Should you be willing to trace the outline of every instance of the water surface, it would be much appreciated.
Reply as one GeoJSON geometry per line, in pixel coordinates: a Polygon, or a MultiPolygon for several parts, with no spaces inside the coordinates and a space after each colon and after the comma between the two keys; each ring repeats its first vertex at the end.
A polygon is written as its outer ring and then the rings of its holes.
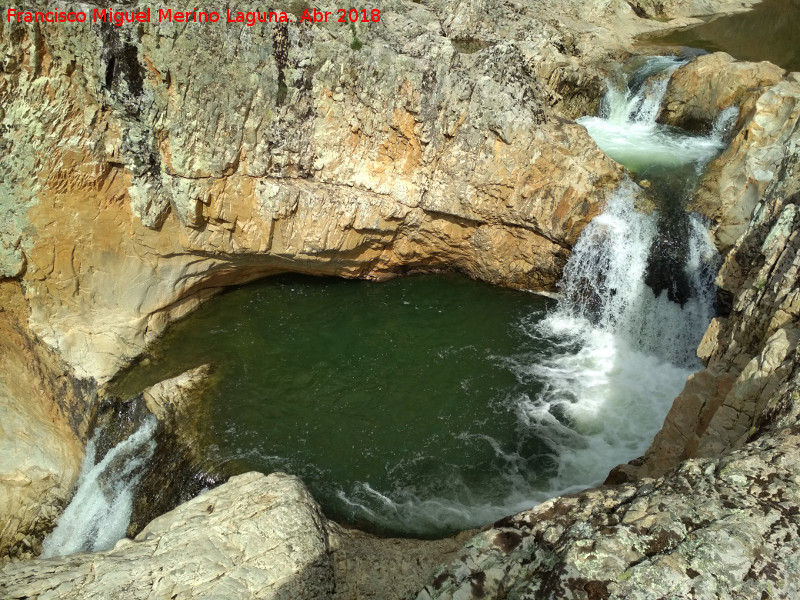
{"type": "Polygon", "coordinates": [[[769,61],[791,71],[800,71],[800,2],[796,0],[766,0],[747,12],[717,17],[701,24],[663,34],[653,34],[640,38],[641,45],[666,45],[699,48],[709,52],[724,51],[741,60],[756,61],[769,61]]]}
{"type": "Polygon", "coordinates": [[[531,490],[544,489],[555,468],[552,449],[521,429],[512,398],[541,391],[538,381],[520,382],[508,360],[522,351],[537,353],[547,344],[530,340],[521,321],[544,311],[550,301],[534,294],[500,289],[459,277],[419,276],[382,283],[286,276],[243,287],[216,298],[170,330],[146,365],[128,374],[120,386],[131,391],[205,362],[217,365],[216,383],[207,396],[208,453],[213,463],[230,473],[281,470],[301,476],[329,515],[343,522],[394,534],[438,535],[492,520],[531,502],[531,490]]]}

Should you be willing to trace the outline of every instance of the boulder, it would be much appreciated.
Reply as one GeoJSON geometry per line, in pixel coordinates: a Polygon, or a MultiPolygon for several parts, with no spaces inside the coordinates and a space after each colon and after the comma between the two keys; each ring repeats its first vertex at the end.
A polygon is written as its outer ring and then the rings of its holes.
{"type": "Polygon", "coordinates": [[[429,576],[437,560],[454,552],[465,537],[440,541],[382,540],[356,532],[349,532],[328,522],[298,478],[280,474],[247,473],[199,496],[151,522],[134,540],[123,540],[108,552],[9,564],[0,571],[0,596],[6,599],[40,597],[88,600],[114,598],[249,598],[307,600],[331,599],[354,600],[373,597],[387,600],[405,598],[429,576]]]}
{"type": "Polygon", "coordinates": [[[779,82],[783,77],[785,70],[769,62],[752,63],[738,61],[723,51],[700,56],[673,72],[658,118],[661,122],[691,130],[710,131],[714,121],[724,109],[749,103],[767,88],[779,82]]]}

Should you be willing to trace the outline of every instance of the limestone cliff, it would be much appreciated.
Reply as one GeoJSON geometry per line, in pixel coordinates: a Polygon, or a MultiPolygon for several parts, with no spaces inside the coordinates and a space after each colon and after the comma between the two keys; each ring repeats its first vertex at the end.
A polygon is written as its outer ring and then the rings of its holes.
{"type": "MultiPolygon", "coordinates": [[[[97,384],[107,380],[180,316],[225,286],[284,271],[381,279],[416,270],[454,269],[503,286],[550,289],[583,225],[602,208],[606,193],[625,175],[571,119],[594,108],[602,88],[602,62],[625,52],[633,33],[664,26],[645,17],[683,16],[700,11],[672,2],[544,2],[530,3],[386,0],[380,23],[267,25],[18,25],[0,21],[0,127],[0,293],[0,401],[3,412],[0,463],[0,556],[29,557],[72,488],[97,384]]],[[[709,170],[695,204],[716,221],[718,244],[729,251],[719,282],[733,299],[730,314],[714,321],[701,348],[708,367],[689,382],[644,462],[621,473],[634,481],[555,500],[499,523],[475,537],[421,592],[420,597],[510,597],[531,594],[583,598],[646,598],[669,594],[705,597],[797,594],[797,513],[798,309],[798,84],[796,76],[753,71],[723,57],[704,59],[730,75],[727,87],[708,90],[717,110],[733,99],[744,103],[731,147],[709,170]]],[[[425,557],[394,591],[408,593],[453,546],[409,546],[400,552],[324,521],[303,488],[286,479],[248,476],[157,519],[136,539],[107,554],[6,567],[2,573],[4,597],[92,593],[105,598],[130,583],[145,597],[155,584],[180,597],[191,595],[191,582],[179,567],[158,579],[191,540],[203,546],[194,580],[218,593],[324,598],[341,581],[340,597],[380,597],[382,582],[351,584],[335,573],[353,561],[374,570],[405,557],[425,557]],[[274,549],[246,539],[228,545],[226,525],[241,514],[254,517],[247,535],[275,534],[274,549]],[[305,565],[300,575],[264,574],[264,563],[305,565]],[[235,503],[242,486],[261,502],[253,514],[235,503]],[[132,557],[142,560],[142,570],[121,581],[114,580],[132,557]],[[311,533],[297,549],[285,540],[299,526],[311,533]],[[359,536],[357,550],[336,554],[337,542],[359,536]],[[290,504],[296,508],[277,532],[273,516],[290,504]],[[218,527],[204,538],[196,523],[218,527]]],[[[683,92],[673,92],[670,118],[707,119],[683,92]]],[[[688,90],[701,61],[676,77],[688,90]]],[[[305,3],[287,1],[284,8],[296,17],[305,3]]],[[[126,11],[146,6],[126,1],[126,11]]]]}
{"type": "MultiPolygon", "coordinates": [[[[637,18],[626,4],[556,2],[515,8],[503,2],[389,1],[381,4],[381,21],[349,27],[338,23],[247,24],[127,23],[0,23],[0,127],[0,277],[17,281],[26,305],[13,318],[27,337],[5,350],[23,361],[22,346],[45,344],[67,380],[84,381],[88,389],[107,380],[175,320],[224,287],[282,271],[381,279],[417,270],[455,269],[484,280],[513,287],[547,289],[553,285],[582,226],[602,208],[606,193],[624,174],[570,118],[594,110],[602,89],[602,62],[618,53],[631,34],[654,24],[637,18]],[[596,24],[613,21],[614,31],[596,24]]],[[[59,471],[58,483],[29,487],[29,498],[53,493],[60,503],[73,481],[85,430],[79,431],[68,457],[40,446],[39,469],[59,471]]],[[[16,392],[25,378],[12,368],[3,389],[10,412],[38,402],[16,392]]],[[[98,3],[31,2],[25,9],[92,11],[112,8],[98,3]]],[[[0,547],[4,555],[32,526],[12,519],[4,524],[0,547]]],[[[25,428],[37,429],[40,409],[30,405],[3,441],[8,444],[25,428]]],[[[86,420],[94,403],[92,394],[77,395],[75,409],[86,420]]],[[[165,3],[124,2],[116,10],[168,9],[165,3]]],[[[297,19],[308,4],[291,0],[278,8],[297,19]]],[[[57,416],[51,426],[67,432],[69,422],[57,416]]],[[[8,463],[3,476],[12,477],[17,467],[8,463]]],[[[336,14],[331,1],[316,6],[336,14]]],[[[220,9],[206,1],[197,8],[220,9]]],[[[262,9],[244,3],[237,10],[262,9]]]]}

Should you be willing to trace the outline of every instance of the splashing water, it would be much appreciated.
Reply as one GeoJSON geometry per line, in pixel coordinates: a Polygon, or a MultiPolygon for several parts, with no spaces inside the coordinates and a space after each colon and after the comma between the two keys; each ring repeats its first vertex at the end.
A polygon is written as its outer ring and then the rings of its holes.
{"type": "Polygon", "coordinates": [[[576,121],[586,127],[591,136],[610,157],[637,173],[642,173],[653,167],[661,169],[691,166],[698,173],[709,160],[724,147],[723,136],[738,113],[738,109],[731,107],[721,112],[708,136],[693,134],[656,122],[672,73],[688,61],[670,57],[650,57],[635,73],[619,82],[607,82],[607,92],[601,104],[599,116],[588,116],[580,118],[576,121]]]}
{"type": "Polygon", "coordinates": [[[685,267],[693,294],[683,307],[669,300],[665,292],[657,296],[645,283],[648,260],[657,231],[657,216],[640,213],[634,209],[634,186],[624,184],[609,202],[606,211],[587,226],[576,245],[561,283],[563,297],[556,310],[540,321],[528,323],[529,336],[549,339],[563,350],[548,357],[532,357],[515,365],[520,381],[537,380],[544,383],[544,390],[534,397],[516,399],[520,422],[549,444],[558,463],[558,474],[550,480],[550,494],[571,492],[601,480],[612,466],[642,454],[663,422],[672,400],[682,388],[688,375],[700,366],[694,352],[713,313],[713,277],[717,256],[700,219],[692,219],[690,249],[685,267]]]}
{"type": "Polygon", "coordinates": [[[100,551],[110,549],[118,541],[124,537],[129,523],[133,504],[133,493],[141,478],[147,462],[153,454],[156,444],[153,437],[157,424],[155,417],[149,416],[137,431],[108,451],[101,461],[95,465],[98,438],[102,432],[98,429],[87,445],[75,495],[58,521],[56,528],[43,542],[42,558],[66,555],[83,551],[100,551]]]}

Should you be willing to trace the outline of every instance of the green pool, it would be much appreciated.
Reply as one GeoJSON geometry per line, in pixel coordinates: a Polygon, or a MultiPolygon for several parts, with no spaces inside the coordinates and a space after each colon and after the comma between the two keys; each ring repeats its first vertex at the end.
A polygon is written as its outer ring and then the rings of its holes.
{"type": "Polygon", "coordinates": [[[342,522],[389,534],[435,536],[488,522],[534,502],[531,495],[546,489],[556,461],[551,449],[520,424],[517,399],[539,394],[542,384],[519,376],[517,358],[547,351],[547,344],[530,336],[526,324],[553,302],[533,294],[496,288],[456,276],[418,276],[381,283],[285,276],[242,287],[219,296],[171,329],[144,363],[125,375],[116,387],[130,392],[208,361],[218,367],[214,383],[206,395],[205,449],[211,463],[228,473],[281,470],[301,476],[329,516],[342,522]]]}

